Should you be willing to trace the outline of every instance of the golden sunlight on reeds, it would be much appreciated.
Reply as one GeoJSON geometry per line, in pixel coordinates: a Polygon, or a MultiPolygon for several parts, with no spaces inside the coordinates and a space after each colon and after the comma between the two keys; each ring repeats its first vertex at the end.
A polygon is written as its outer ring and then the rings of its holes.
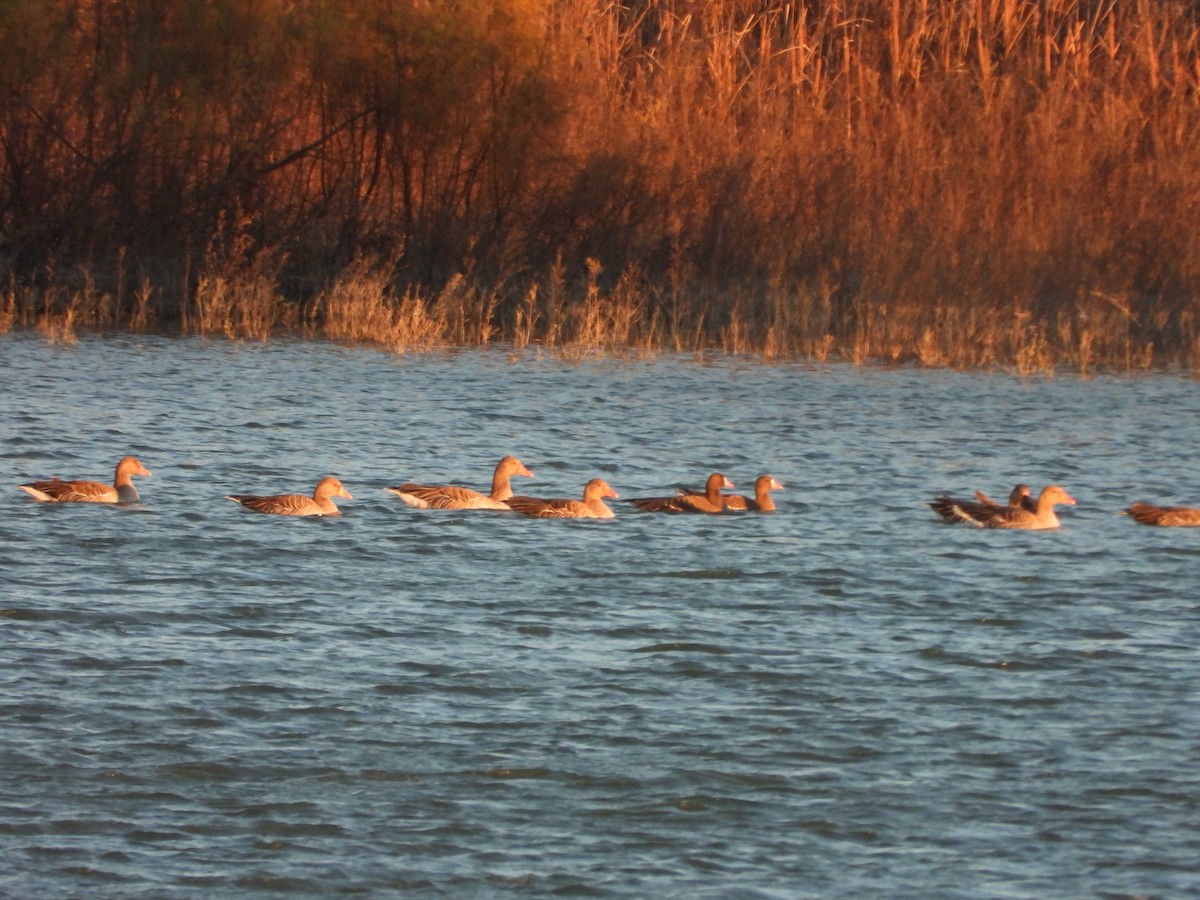
{"type": "Polygon", "coordinates": [[[572,355],[710,349],[732,353],[1042,371],[1200,364],[1200,15],[1194,5],[1160,0],[836,0],[832,2],[493,0],[431,5],[375,0],[242,4],[221,0],[186,8],[116,0],[97,5],[19,0],[0,9],[0,139],[0,271],[7,275],[0,329],[35,325],[62,341],[78,327],[177,328],[185,332],[264,339],[281,329],[397,350],[499,343],[572,355]],[[183,49],[169,58],[154,50],[164,42],[183,49]]]}
{"type": "Polygon", "coordinates": [[[198,275],[189,293],[189,302],[180,305],[180,324],[182,329],[202,335],[222,334],[228,337],[241,337],[265,340],[277,326],[295,326],[294,304],[285,303],[278,287],[284,261],[281,252],[272,248],[258,247],[247,230],[250,220],[243,218],[228,224],[222,217],[209,244],[198,275]]]}
{"type": "Polygon", "coordinates": [[[307,322],[309,329],[337,341],[378,344],[400,353],[408,349],[426,350],[443,345],[448,324],[437,312],[435,302],[428,301],[411,289],[399,297],[394,292],[392,275],[385,264],[357,259],[328,287],[320,292],[313,304],[307,322]]]}

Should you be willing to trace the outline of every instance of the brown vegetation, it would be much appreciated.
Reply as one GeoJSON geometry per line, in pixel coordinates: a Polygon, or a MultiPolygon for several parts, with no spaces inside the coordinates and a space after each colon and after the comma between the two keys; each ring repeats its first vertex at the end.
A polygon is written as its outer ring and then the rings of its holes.
{"type": "Polygon", "coordinates": [[[837,0],[830,2],[519,0],[219,0],[179,5],[144,0],[12,0],[0,6],[0,275],[0,328],[33,324],[62,340],[81,324],[265,337],[279,327],[402,349],[499,341],[592,351],[716,348],[736,352],[1034,370],[1200,363],[1200,17],[1194,4],[1162,0],[837,0]]]}

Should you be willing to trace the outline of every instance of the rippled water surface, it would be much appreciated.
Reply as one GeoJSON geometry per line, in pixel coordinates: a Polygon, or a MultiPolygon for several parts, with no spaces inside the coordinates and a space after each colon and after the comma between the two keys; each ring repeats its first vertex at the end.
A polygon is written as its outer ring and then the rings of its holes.
{"type": "Polygon", "coordinates": [[[1178,896],[1200,890],[1200,529],[1144,529],[1117,513],[1133,499],[1200,503],[1196,382],[1176,375],[1018,380],[1004,375],[687,359],[566,362],[494,351],[405,357],[314,343],[239,344],[156,337],[90,337],[67,349],[21,333],[0,338],[3,510],[0,529],[0,896],[124,897],[371,894],[739,897],[985,897],[1178,896]],[[775,516],[665,517],[619,510],[614,522],[533,521],[500,514],[410,511],[383,488],[404,480],[487,484],[497,458],[515,452],[537,476],[517,487],[540,496],[577,496],[588,477],[604,476],[623,497],[666,493],[720,469],[742,488],[767,471],[786,484],[775,516]],[[923,503],[939,491],[1006,493],[1014,482],[1063,483],[1078,501],[1057,533],[995,532],[943,525],[923,503]],[[107,478],[123,454],[135,453],[154,474],[137,482],[144,503],[127,509],[35,504],[14,485],[50,476],[107,478]],[[309,491],[323,474],[337,475],[354,495],[340,520],[257,516],[223,499],[225,492],[309,491]]]}

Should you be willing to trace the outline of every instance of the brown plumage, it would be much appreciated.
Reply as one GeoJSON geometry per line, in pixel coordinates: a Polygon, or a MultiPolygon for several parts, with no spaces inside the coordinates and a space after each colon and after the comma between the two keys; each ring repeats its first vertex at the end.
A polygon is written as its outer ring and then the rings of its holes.
{"type": "Polygon", "coordinates": [[[228,495],[227,498],[236,502],[253,511],[270,514],[300,516],[340,516],[340,511],[334,503],[332,498],[353,499],[352,495],[346,490],[338,479],[333,477],[326,477],[318,483],[312,497],[298,494],[287,494],[267,496],[249,495],[228,495]]]}
{"type": "Polygon", "coordinates": [[[1010,509],[1025,509],[1033,513],[1037,507],[1030,497],[1031,491],[1027,485],[1019,484],[1012,491],[1007,505],[996,502],[981,490],[975,492],[975,501],[959,500],[944,495],[936,498],[928,504],[948,522],[958,522],[972,524],[978,524],[995,515],[997,510],[1010,509]]]}
{"type": "Polygon", "coordinates": [[[722,488],[733,488],[734,484],[722,473],[713,473],[708,477],[704,494],[685,490],[674,496],[663,497],[637,498],[628,501],[641,511],[671,513],[701,513],[714,514],[723,512],[725,508],[725,497],[720,493],[722,488]]]}
{"type": "Polygon", "coordinates": [[[973,524],[978,527],[1035,530],[1052,529],[1061,525],[1053,507],[1060,504],[1074,505],[1075,501],[1061,486],[1051,485],[1043,489],[1032,511],[1023,505],[1011,505],[1004,506],[990,502],[986,503],[955,500],[947,496],[941,496],[928,504],[948,522],[973,524]]]}
{"type": "Polygon", "coordinates": [[[1187,507],[1163,507],[1139,501],[1134,503],[1124,511],[1139,524],[1157,526],[1177,527],[1200,526],[1200,509],[1187,507]]]}
{"type": "Polygon", "coordinates": [[[87,503],[126,504],[138,502],[139,496],[131,481],[131,475],[148,476],[152,475],[134,456],[126,456],[117,464],[113,484],[109,485],[99,482],[87,480],[68,480],[54,479],[23,484],[18,487],[40,502],[80,502],[87,503]]]}
{"type": "MultiPolygon", "coordinates": [[[[1031,489],[1027,484],[1019,483],[1011,490],[1007,506],[1020,507],[1032,512],[1036,511],[1036,504],[1031,495],[1031,489]]],[[[981,490],[976,490],[975,497],[982,504],[994,507],[999,507],[1003,505],[994,501],[981,490]]]]}
{"type": "Polygon", "coordinates": [[[514,456],[506,456],[499,461],[494,471],[491,494],[485,494],[468,488],[451,485],[424,485],[408,483],[386,489],[401,498],[406,505],[413,508],[458,510],[471,509],[508,509],[507,500],[513,496],[510,480],[513,475],[533,477],[532,473],[514,456]]]}
{"type": "Polygon", "coordinates": [[[768,512],[776,510],[776,506],[770,495],[770,491],[783,489],[783,485],[772,477],[768,475],[762,475],[755,480],[755,498],[749,498],[742,495],[724,495],[725,508],[729,510],[768,512]]]}
{"type": "Polygon", "coordinates": [[[509,508],[523,515],[538,518],[614,518],[614,513],[604,502],[605,498],[616,498],[620,496],[602,479],[591,479],[585,487],[582,501],[574,499],[546,499],[522,496],[512,496],[507,502],[509,508]]]}

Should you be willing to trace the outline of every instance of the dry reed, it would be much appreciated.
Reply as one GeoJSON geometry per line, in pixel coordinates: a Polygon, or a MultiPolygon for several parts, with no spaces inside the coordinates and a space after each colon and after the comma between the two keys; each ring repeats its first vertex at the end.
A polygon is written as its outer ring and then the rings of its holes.
{"type": "MultiPolygon", "coordinates": [[[[178,80],[170,68],[156,74],[177,93],[137,94],[103,42],[133,40],[138,30],[102,29],[85,15],[46,64],[57,3],[42,24],[28,21],[1,70],[0,136],[5,138],[2,257],[9,280],[0,326],[40,323],[59,336],[81,324],[138,328],[176,321],[185,332],[266,338],[277,327],[402,349],[500,343],[572,353],[713,349],[781,356],[1039,371],[1200,363],[1200,16],[1192,4],[1057,0],[843,0],[781,4],[655,0],[629,6],[584,0],[499,0],[449,5],[332,1],[340,15],[318,20],[308,6],[235,12],[258,41],[224,48],[216,23],[167,18],[209,77],[178,80]],[[102,126],[134,111],[147,129],[136,144],[102,126]],[[77,149],[86,143],[109,181],[99,193],[77,149]],[[157,116],[153,104],[173,95],[182,104],[157,116]],[[86,258],[57,272],[48,260],[86,258]]],[[[110,15],[135,15],[136,5],[113,0],[110,15]]]]}
{"type": "Polygon", "coordinates": [[[398,298],[394,292],[390,267],[377,260],[358,259],[351,263],[339,279],[317,296],[309,316],[309,325],[328,339],[353,343],[370,343],[386,347],[397,353],[410,349],[428,350],[442,343],[448,323],[436,313],[436,305],[411,290],[398,298]]]}
{"type": "Polygon", "coordinates": [[[190,294],[190,309],[186,306],[180,311],[183,330],[206,336],[216,334],[266,340],[277,325],[292,326],[296,324],[294,312],[288,310],[279,290],[279,277],[285,260],[277,249],[258,246],[248,230],[250,220],[243,215],[229,220],[221,219],[209,243],[200,272],[190,294]]]}

